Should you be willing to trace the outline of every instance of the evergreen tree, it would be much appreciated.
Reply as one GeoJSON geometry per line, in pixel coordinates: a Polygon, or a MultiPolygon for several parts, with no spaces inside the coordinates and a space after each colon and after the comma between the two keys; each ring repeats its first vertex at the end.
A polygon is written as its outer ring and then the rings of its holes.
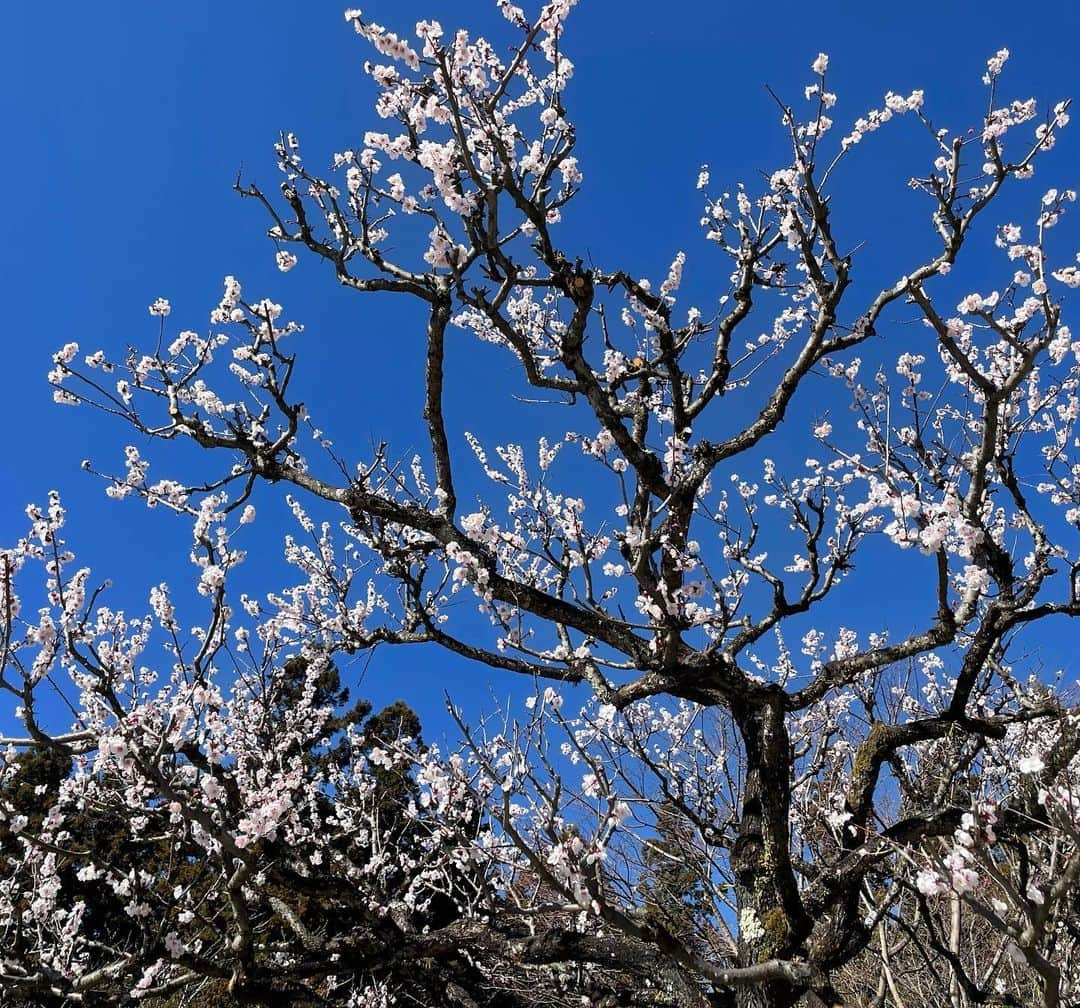
{"type": "Polygon", "coordinates": [[[671,799],[663,798],[656,811],[656,837],[644,850],[644,866],[640,885],[647,915],[682,942],[707,947],[711,945],[708,937],[715,931],[711,920],[714,910],[707,896],[708,867],[703,849],[696,841],[694,827],[671,799]]]}

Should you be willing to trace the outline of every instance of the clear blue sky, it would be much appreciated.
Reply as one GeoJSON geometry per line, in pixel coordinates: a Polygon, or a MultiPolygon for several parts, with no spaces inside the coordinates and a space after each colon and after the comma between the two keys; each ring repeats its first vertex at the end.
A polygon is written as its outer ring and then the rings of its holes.
{"type": "MultiPolygon", "coordinates": [[[[333,398],[320,417],[345,449],[388,435],[403,453],[417,443],[419,406],[412,365],[421,343],[394,304],[346,295],[313,263],[279,275],[259,212],[229,189],[239,169],[269,189],[277,186],[272,144],[280,129],[296,130],[315,166],[377,125],[361,64],[371,53],[342,20],[342,4],[325,0],[189,0],[183,4],[115,0],[93,4],[8,4],[0,45],[0,111],[6,149],[0,256],[6,315],[3,387],[8,447],[0,458],[0,542],[23,532],[23,506],[57,486],[72,511],[69,539],[100,577],[111,577],[124,604],[141,604],[149,585],[174,572],[186,578],[186,528],[165,516],[105,500],[100,484],[78,470],[83,457],[117,469],[128,432],[96,415],[54,406],[45,379],[51,351],[70,339],[114,352],[153,340],[154,325],[145,308],[158,295],[172,300],[175,328],[201,328],[228,272],[308,325],[303,381],[333,398]],[[344,350],[357,370],[344,375],[338,361],[344,350]]],[[[577,248],[634,273],[661,276],[674,251],[702,252],[696,226],[701,201],[692,184],[702,161],[710,163],[717,190],[782,162],[785,145],[765,83],[797,102],[817,51],[828,51],[837,127],[879,102],[885,90],[926,89],[928,109],[942,108],[944,125],[975,122],[984,104],[979,80],[987,56],[1005,45],[1014,53],[1003,85],[1011,97],[1034,96],[1045,103],[1080,93],[1075,47],[1080,36],[1080,5],[1039,0],[1021,5],[985,0],[917,6],[879,3],[730,3],[579,0],[564,45],[579,68],[566,99],[578,129],[586,189],[571,213],[577,248]]],[[[910,240],[911,198],[900,185],[884,207],[863,181],[876,170],[890,172],[916,134],[910,127],[861,152],[847,210],[857,236],[859,217],[874,217],[868,263],[887,262],[893,225],[898,246],[910,240]]],[[[366,688],[379,700],[401,693],[431,719],[447,677],[434,655],[378,659],[366,688]]],[[[447,27],[503,24],[488,0],[373,0],[364,12],[409,34],[418,17],[436,17],[447,27]]],[[[509,361],[469,346],[459,360],[470,379],[450,408],[469,412],[473,390],[508,374],[509,361]]],[[[1080,187],[1080,127],[1073,125],[1047,168],[1046,184],[1080,187]]],[[[454,691],[474,700],[506,681],[477,669],[454,691]]],[[[276,538],[259,545],[274,557],[281,552],[276,538]]]]}

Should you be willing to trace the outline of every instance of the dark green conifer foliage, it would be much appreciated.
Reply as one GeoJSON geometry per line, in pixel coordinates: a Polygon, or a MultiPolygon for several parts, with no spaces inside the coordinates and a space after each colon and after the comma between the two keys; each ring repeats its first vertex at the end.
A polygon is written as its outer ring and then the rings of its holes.
{"type": "Polygon", "coordinates": [[[644,853],[645,863],[640,887],[645,897],[646,911],[650,917],[681,941],[708,945],[713,926],[711,920],[714,910],[706,895],[707,866],[703,851],[695,842],[695,829],[670,799],[665,798],[659,804],[656,814],[656,837],[644,853]]]}

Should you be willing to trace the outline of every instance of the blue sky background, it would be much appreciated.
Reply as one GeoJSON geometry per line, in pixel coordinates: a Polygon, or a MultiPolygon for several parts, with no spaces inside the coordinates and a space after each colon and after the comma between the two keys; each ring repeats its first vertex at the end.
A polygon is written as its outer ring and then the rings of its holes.
{"type": "MultiPolygon", "coordinates": [[[[145,307],[157,296],[171,299],[170,327],[202,329],[228,272],[239,276],[248,295],[270,296],[306,326],[301,377],[319,421],[355,460],[372,438],[390,437],[403,455],[420,446],[418,365],[422,339],[415,316],[395,301],[343,293],[314,261],[280,275],[259,209],[230,191],[238,171],[272,191],[278,184],[272,145],[280,129],[297,131],[312,167],[326,165],[332,151],[360,145],[364,130],[379,127],[362,64],[372,52],[344,23],[337,0],[160,3],[114,0],[106,4],[9,4],[0,43],[0,113],[6,144],[0,271],[5,298],[3,397],[8,449],[0,457],[0,543],[24,533],[24,505],[60,488],[70,512],[68,540],[97,574],[115,581],[114,604],[142,610],[148,586],[170,576],[189,579],[187,525],[136,504],[108,501],[100,483],[78,469],[83,457],[117,470],[129,431],[93,413],[54,406],[45,379],[51,352],[68,340],[121,355],[125,345],[148,346],[157,330],[145,307]]],[[[1049,103],[1080,92],[1075,47],[1080,34],[1080,5],[1060,3],[945,2],[929,8],[846,1],[818,8],[791,0],[754,4],[582,0],[572,14],[565,47],[578,68],[565,100],[578,127],[585,191],[567,216],[568,249],[614,268],[661,279],[675,251],[687,249],[693,282],[704,290],[715,269],[720,293],[728,268],[708,255],[696,228],[702,201],[693,184],[700,164],[709,162],[717,192],[785,163],[785,142],[766,82],[798,107],[815,53],[828,51],[837,131],[880,101],[884,92],[925,88],[931,117],[945,125],[976,124],[985,106],[980,79],[987,57],[1003,46],[1013,50],[1002,93],[1049,103]]],[[[888,280],[926,243],[925,204],[903,187],[906,178],[933,158],[913,123],[896,123],[864,144],[848,173],[842,215],[852,246],[865,239],[863,283],[888,280]],[[884,198],[867,183],[877,176],[891,179],[884,198]]],[[[378,654],[362,690],[377,700],[408,698],[439,734],[441,690],[448,686],[468,706],[506,692],[507,678],[429,653],[378,654]]],[[[504,405],[487,404],[476,392],[505,382],[513,371],[511,360],[462,336],[454,350],[450,410],[462,425],[502,425],[504,405]]],[[[407,34],[420,16],[482,31],[504,23],[488,0],[374,0],[364,13],[407,34]]],[[[1080,133],[1074,124],[1025,193],[1029,206],[1048,185],[1080,187],[1080,133]]],[[[248,533],[251,587],[269,587],[280,538],[267,523],[248,533]]],[[[1048,642],[1049,657],[1068,653],[1063,639],[1048,642]]],[[[561,418],[540,418],[554,431],[561,418]]]]}

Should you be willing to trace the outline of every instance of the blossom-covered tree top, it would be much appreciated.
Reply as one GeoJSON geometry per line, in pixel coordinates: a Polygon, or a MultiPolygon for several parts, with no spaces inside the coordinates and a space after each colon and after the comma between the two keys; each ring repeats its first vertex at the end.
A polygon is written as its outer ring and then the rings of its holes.
{"type": "MultiPolygon", "coordinates": [[[[797,107],[777,100],[791,158],[756,184],[715,192],[708,169],[698,175],[708,272],[723,277],[704,308],[687,302],[682,289],[696,256],[678,251],[664,277],[636,277],[618,263],[598,264],[559,237],[584,182],[565,95],[574,70],[562,43],[571,0],[555,0],[533,16],[499,1],[517,41],[511,50],[425,20],[408,39],[349,9],[345,18],[372,48],[380,129],[334,155],[328,173],[311,168],[292,132],[277,143],[281,198],[243,181],[237,190],[265,208],[280,270],[312,254],[348,289],[405,296],[424,308],[423,449],[402,454],[390,438],[361,459],[343,457],[290,387],[303,364],[301,326],[230,276],[203,332],[175,327],[167,299],[153,301],[158,344],[121,360],[68,343],[49,374],[58,402],[102,408],[149,441],[189,440],[206,452],[199,481],[152,475],[142,449],[130,445],[107,490],[188,516],[204,623],[187,628],[161,585],[143,619],[108,610],[61,541],[62,505],[30,509],[31,534],[3,555],[4,686],[19,699],[28,737],[10,745],[5,774],[19,777],[18,746],[44,746],[72,761],[39,822],[11,807],[0,924],[20,938],[8,979],[29,991],[160,995],[218,978],[236,994],[379,1004],[404,984],[394,942],[414,961],[469,950],[452,982],[475,1003],[501,969],[527,979],[556,961],[589,964],[586,996],[660,982],[671,1004],[793,1005],[806,993],[833,1004],[845,969],[896,916],[934,931],[934,899],[955,896],[1037,978],[1045,1005],[1056,1005],[1066,982],[1057,951],[1076,874],[1075,719],[1064,697],[1018,664],[1021,648],[1049,618],[1080,615],[1076,435],[1080,351],[1062,314],[1080,271],[1049,235],[1076,198],[1072,189],[1026,190],[1027,219],[990,221],[1005,192],[1029,178],[1068,120],[1068,107],[999,97],[1006,50],[986,64],[987,112],[975,130],[939,129],[923,90],[894,95],[843,125],[823,52],[797,107]],[[339,724],[320,684],[339,655],[424,642],[538,683],[529,710],[477,725],[457,711],[464,747],[449,757],[398,732],[374,739],[339,724]],[[910,183],[928,199],[925,252],[872,292],[853,280],[859,255],[838,220],[840,168],[900,116],[924,134],[932,156],[910,183]],[[567,407],[537,444],[489,443],[449,421],[447,343],[468,335],[503,348],[518,368],[507,398],[525,384],[567,407]],[[296,581],[257,598],[230,599],[229,579],[258,523],[251,497],[259,484],[280,486],[298,525],[284,547],[296,581]],[[682,838],[708,906],[698,936],[685,935],[646,899],[659,828],[682,838]],[[72,815],[127,809],[131,844],[171,843],[179,859],[157,870],[121,870],[77,841],[72,815]],[[920,551],[912,608],[855,629],[842,615],[895,549],[920,551]],[[72,728],[54,735],[38,716],[34,696],[65,675],[72,728]],[[956,287],[970,246],[986,238],[1001,270],[974,290],[956,287]],[[84,918],[95,886],[129,901],[103,940],[84,918]],[[35,618],[21,611],[15,582],[40,565],[49,598],[35,618]],[[563,684],[585,684],[592,698],[579,714],[564,713],[563,684]],[[333,911],[321,930],[305,908],[317,888],[333,911]],[[809,446],[795,466],[780,443],[809,446]],[[479,607],[484,623],[462,615],[462,598],[479,607]],[[808,400],[836,404],[807,421],[808,400]],[[299,655],[305,678],[282,674],[299,655]]],[[[977,1001],[1000,976],[972,976],[936,936],[930,946],[977,1001]]]]}

